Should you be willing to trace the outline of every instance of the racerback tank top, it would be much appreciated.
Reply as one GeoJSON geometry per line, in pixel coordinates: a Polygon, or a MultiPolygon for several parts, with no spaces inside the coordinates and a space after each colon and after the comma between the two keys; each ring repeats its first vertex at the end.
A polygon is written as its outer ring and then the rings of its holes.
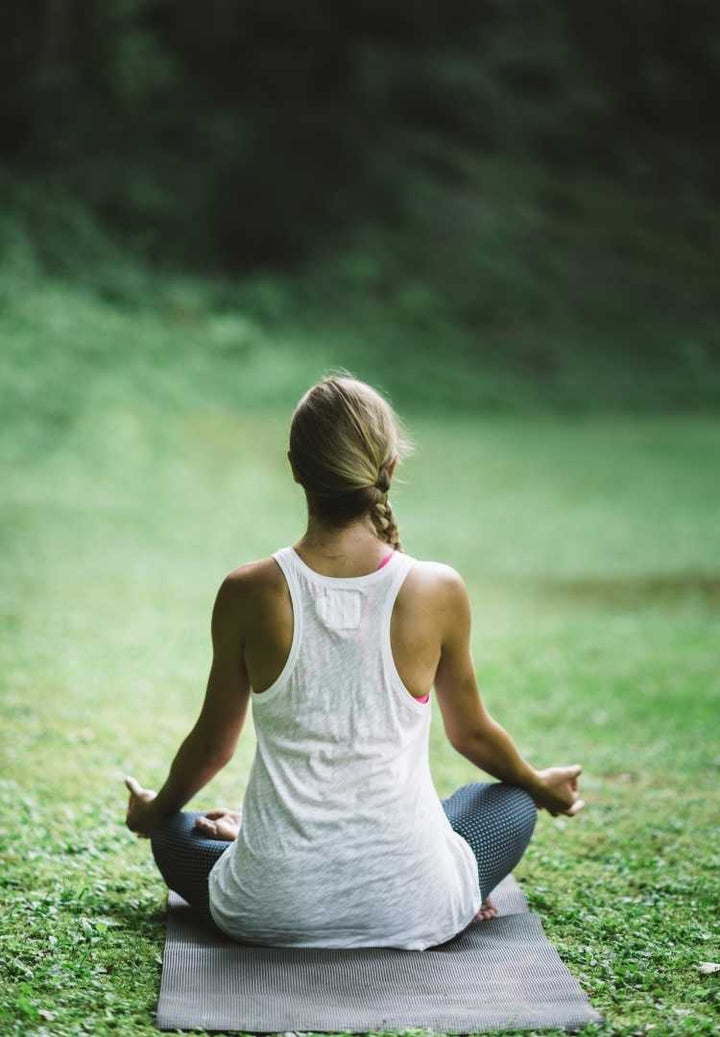
{"type": "Polygon", "coordinates": [[[429,766],[429,739],[432,703],[415,699],[403,684],[393,660],[389,630],[394,601],[415,559],[396,550],[386,564],[368,575],[350,578],[324,576],[309,567],[291,546],[272,554],[285,576],[294,612],[291,648],[281,673],[267,690],[250,693],[257,745],[245,794],[239,836],[218,859],[209,874],[210,913],[219,928],[238,941],[271,946],[344,948],[382,946],[420,951],[447,941],[471,923],[482,902],[476,859],[468,842],[452,829],[436,791],[429,766]]]}

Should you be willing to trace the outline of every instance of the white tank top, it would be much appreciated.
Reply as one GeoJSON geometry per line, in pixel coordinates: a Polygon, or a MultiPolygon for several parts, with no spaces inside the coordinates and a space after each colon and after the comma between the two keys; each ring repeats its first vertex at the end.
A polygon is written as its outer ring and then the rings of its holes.
{"type": "Polygon", "coordinates": [[[428,764],[432,698],[422,703],[411,695],[398,674],[391,651],[390,622],[394,601],[415,559],[396,550],[384,567],[354,579],[323,576],[308,566],[291,546],[272,554],[285,575],[291,597],[294,622],[291,649],[277,680],[262,693],[250,691],[257,746],[245,794],[239,836],[218,859],[209,875],[210,914],[227,935],[243,942],[284,947],[390,947],[420,950],[448,941],[470,923],[482,903],[476,859],[467,841],[452,829],[436,791],[428,764]]]}

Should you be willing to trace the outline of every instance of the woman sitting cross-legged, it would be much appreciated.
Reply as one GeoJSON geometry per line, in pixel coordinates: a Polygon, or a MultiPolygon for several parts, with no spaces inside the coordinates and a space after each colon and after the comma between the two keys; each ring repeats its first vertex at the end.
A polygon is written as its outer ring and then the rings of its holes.
{"type": "Polygon", "coordinates": [[[489,716],[478,691],[471,651],[471,609],[465,582],[454,568],[440,562],[419,560],[404,552],[388,496],[396,464],[415,449],[394,410],[377,390],[345,373],[325,377],[302,396],[291,418],[288,458],[294,479],[306,491],[308,529],[295,544],[230,572],[218,591],[212,615],[213,660],[201,715],[176,754],[167,780],[157,795],[129,776],[128,828],[149,840],[163,880],[225,934],[242,942],[285,947],[390,947],[421,950],[446,942],[473,922],[490,918],[497,912],[489,895],[521,858],[533,834],[538,808],[574,816],[584,805],[578,794],[579,764],[537,770],[521,757],[507,731],[489,716]],[[181,809],[232,757],[251,701],[257,744],[241,812],[221,809],[204,813],[181,809]],[[437,795],[429,767],[430,692],[434,687],[448,740],[465,757],[497,780],[466,783],[443,801],[437,795]]]}

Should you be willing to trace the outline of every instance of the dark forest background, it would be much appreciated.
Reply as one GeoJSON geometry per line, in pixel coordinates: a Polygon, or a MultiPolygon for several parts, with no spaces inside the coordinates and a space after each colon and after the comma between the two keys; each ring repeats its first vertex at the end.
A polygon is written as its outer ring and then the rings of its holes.
{"type": "Polygon", "coordinates": [[[272,0],[173,0],[30,0],[2,12],[0,242],[5,286],[58,278],[119,307],[155,307],[179,321],[230,311],[244,313],[261,325],[337,337],[344,363],[366,358],[370,376],[388,353],[416,358],[422,371],[456,362],[456,372],[478,374],[473,398],[500,405],[516,396],[578,408],[592,405],[693,408],[714,407],[720,398],[720,297],[718,293],[720,156],[716,109],[720,92],[720,7],[703,0],[628,0],[593,5],[532,0],[417,0],[403,4],[272,0]],[[482,372],[494,372],[495,395],[482,393],[482,372]]]}

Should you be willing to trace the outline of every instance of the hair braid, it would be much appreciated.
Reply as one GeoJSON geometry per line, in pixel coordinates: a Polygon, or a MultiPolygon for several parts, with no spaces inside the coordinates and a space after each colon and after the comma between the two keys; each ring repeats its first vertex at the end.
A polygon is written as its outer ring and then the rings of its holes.
{"type": "Polygon", "coordinates": [[[397,523],[387,495],[390,487],[390,481],[387,469],[387,464],[383,463],[376,481],[373,487],[374,497],[370,510],[370,516],[380,539],[384,540],[396,550],[402,551],[397,523]]]}
{"type": "Polygon", "coordinates": [[[402,422],[390,404],[379,392],[342,369],[341,374],[328,374],[304,394],[295,409],[291,423],[288,455],[295,478],[305,489],[309,513],[330,527],[341,528],[367,514],[379,539],[402,551],[396,519],[387,497],[391,481],[388,468],[414,451],[414,445],[402,422]]]}
{"type": "Polygon", "coordinates": [[[403,551],[399,535],[397,523],[386,493],[379,492],[370,509],[370,515],[379,537],[392,546],[395,550],[403,551]]]}

